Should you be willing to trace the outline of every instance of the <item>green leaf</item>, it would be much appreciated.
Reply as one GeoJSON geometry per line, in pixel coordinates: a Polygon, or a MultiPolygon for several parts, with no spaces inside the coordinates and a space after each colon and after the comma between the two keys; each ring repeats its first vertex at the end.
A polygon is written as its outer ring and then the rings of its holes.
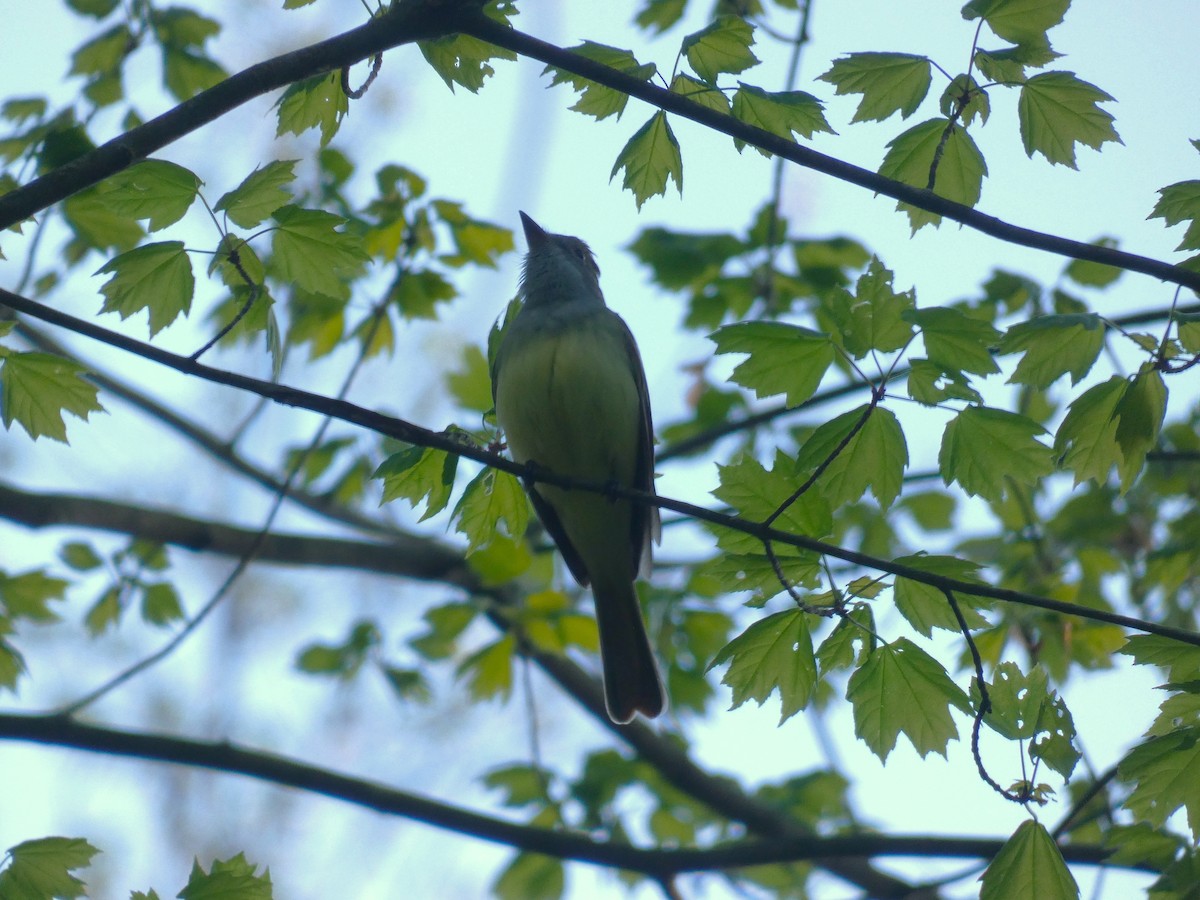
{"type": "Polygon", "coordinates": [[[1027,155],[1031,157],[1036,152],[1040,153],[1050,162],[1076,168],[1075,145],[1081,143],[1098,150],[1103,143],[1110,141],[1122,142],[1113,125],[1113,116],[1099,107],[1098,103],[1113,101],[1113,97],[1091,84],[1077,78],[1071,72],[1048,72],[1030,78],[1021,88],[1018,110],[1021,133],[1027,155]]]}
{"type": "MultiPolygon", "coordinates": [[[[737,532],[725,531],[720,536],[718,542],[722,550],[715,558],[701,565],[698,571],[702,576],[715,582],[720,590],[730,593],[748,591],[756,595],[746,604],[759,609],[768,600],[784,590],[774,564],[762,549],[761,542],[757,543],[757,553],[751,542],[736,540],[737,532]],[[740,553],[730,548],[729,544],[733,544],[740,553]]],[[[808,587],[816,584],[822,572],[819,561],[815,554],[784,545],[775,547],[775,560],[788,584],[808,587]]],[[[821,497],[822,509],[829,520],[828,505],[821,497]]]]}
{"type": "Polygon", "coordinates": [[[997,51],[977,50],[973,60],[974,64],[986,80],[1005,85],[1020,84],[1026,80],[1025,68],[1027,64],[1021,55],[1020,48],[1012,47],[997,51]]]}
{"type": "Polygon", "coordinates": [[[349,287],[345,279],[357,273],[369,258],[354,235],[336,230],[346,220],[325,211],[287,205],[276,210],[272,216],[278,224],[272,235],[274,261],[281,279],[317,293],[340,299],[349,296],[349,287]]]}
{"type": "Polygon", "coordinates": [[[449,225],[456,250],[455,254],[444,254],[439,258],[443,263],[456,268],[471,263],[492,268],[496,268],[498,257],[513,250],[515,246],[511,229],[475,219],[465,213],[461,204],[443,200],[435,200],[431,205],[441,220],[449,225]]]}
{"type": "Polygon", "coordinates": [[[945,369],[987,375],[1000,370],[992,356],[990,350],[1002,335],[987,322],[966,315],[957,309],[945,306],[903,311],[903,318],[915,324],[920,328],[927,355],[932,362],[945,369]]]}
{"type": "Polygon", "coordinates": [[[143,230],[136,220],[117,214],[102,201],[99,186],[76,194],[66,199],[62,206],[64,217],[78,239],[90,247],[103,250],[110,249],[125,251],[135,247],[143,236],[143,230]]]}
{"type": "Polygon", "coordinates": [[[295,180],[294,168],[299,160],[277,160],[255,170],[243,180],[239,186],[223,195],[214,207],[215,211],[226,211],[230,220],[240,227],[249,228],[256,226],[277,210],[292,200],[292,193],[285,187],[295,180]]]}
{"type": "MultiPolygon", "coordinates": [[[[929,638],[934,628],[960,633],[960,627],[944,592],[936,586],[904,576],[896,576],[893,591],[896,608],[918,632],[929,638]]],[[[922,553],[895,559],[896,563],[916,568],[934,575],[968,582],[983,583],[978,574],[979,564],[950,556],[922,553]]],[[[991,623],[978,611],[966,597],[956,595],[958,606],[969,629],[975,630],[989,627],[991,623]]]]}
{"type": "Polygon", "coordinates": [[[379,465],[371,477],[384,480],[382,504],[400,498],[408,500],[414,509],[422,502],[426,502],[426,510],[417,521],[423,521],[438,513],[447,506],[454,484],[459,457],[442,450],[417,446],[411,446],[394,454],[379,465]]]}
{"type": "Polygon", "coordinates": [[[520,852],[500,875],[493,886],[493,893],[500,900],[560,900],[565,891],[565,871],[561,860],[536,853],[520,852]]]}
{"type": "Polygon", "coordinates": [[[286,89],[277,104],[278,114],[277,137],[287,133],[300,134],[311,128],[319,128],[321,133],[321,147],[326,146],[336,133],[342,119],[348,111],[348,99],[342,89],[339,72],[336,71],[297,82],[286,89]]]}
{"type": "MultiPolygon", "coordinates": [[[[516,53],[471,36],[459,33],[445,36],[436,40],[418,42],[422,55],[453,92],[455,83],[462,85],[473,93],[478,92],[487,78],[495,73],[489,62],[494,59],[517,60],[516,53]]],[[[508,19],[516,12],[514,3],[509,0],[493,0],[482,4],[484,14],[504,25],[509,25],[508,19]]]]}
{"type": "Polygon", "coordinates": [[[1200,680],[1200,648],[1158,635],[1139,634],[1130,636],[1124,645],[1116,652],[1133,657],[1135,665],[1156,665],[1167,671],[1170,683],[1184,683],[1200,680]]]}
{"type": "Polygon", "coordinates": [[[682,195],[682,160],[680,146],[669,125],[665,113],[657,112],[628,141],[618,156],[610,175],[610,180],[624,168],[623,187],[628,189],[634,194],[638,210],[650,196],[665,194],[668,178],[673,178],[678,189],[682,195]]]}
{"type": "Polygon", "coordinates": [[[1090,388],[1072,402],[1056,434],[1054,450],[1062,467],[1074,471],[1076,485],[1088,479],[1103,483],[1112,467],[1123,463],[1123,452],[1116,438],[1118,424],[1117,411],[1130,385],[1126,379],[1116,376],[1090,388]]]}
{"type": "Polygon", "coordinates": [[[1027,384],[1039,388],[1046,388],[1064,374],[1070,372],[1072,385],[1077,384],[1091,369],[1104,345],[1106,330],[1102,320],[1097,314],[1077,314],[1073,315],[1044,316],[1018,323],[1009,328],[999,343],[997,352],[1002,355],[1020,352],[1025,353],[1007,382],[1027,384]]]}
{"type": "MultiPolygon", "coordinates": [[[[775,513],[780,505],[789,498],[801,483],[794,475],[795,463],[778,450],[773,469],[768,471],[753,457],[745,456],[732,465],[718,465],[720,486],[712,492],[715,497],[731,506],[740,516],[755,521],[763,521],[775,513]]],[[[786,510],[774,523],[777,528],[814,537],[826,536],[832,527],[832,515],[828,501],[816,491],[808,491],[788,506],[786,510]]],[[[761,546],[757,538],[749,538],[747,546],[761,546]]]]}
{"type": "MultiPolygon", "coordinates": [[[[924,189],[931,189],[939,196],[972,207],[978,202],[987,168],[981,152],[967,131],[959,125],[942,118],[935,118],[916,125],[889,142],[887,151],[878,174],[924,189]]],[[[897,208],[907,212],[913,232],[927,224],[939,224],[942,217],[905,203],[898,203],[897,208]]]]}
{"type": "Polygon", "coordinates": [[[1181,242],[1176,248],[1177,250],[1200,249],[1200,180],[1191,180],[1173,184],[1158,190],[1160,196],[1149,218],[1162,218],[1168,227],[1187,221],[1189,225],[1181,242]]]}
{"type": "Polygon", "coordinates": [[[120,24],[107,30],[78,48],[72,55],[72,64],[68,75],[105,75],[116,71],[126,57],[137,44],[126,24],[120,24]]]}
{"type": "Polygon", "coordinates": [[[10,627],[5,619],[0,618],[0,688],[14,690],[18,680],[27,670],[23,656],[14,646],[5,639],[5,635],[10,633],[10,627]]]}
{"type": "Polygon", "coordinates": [[[406,273],[394,283],[392,291],[388,298],[390,302],[394,303],[404,317],[410,319],[437,319],[437,304],[449,302],[458,296],[458,290],[437,271],[426,269],[406,273]]]}
{"type": "Polygon", "coordinates": [[[1044,826],[1034,820],[1024,820],[988,866],[981,878],[980,900],[1022,900],[1035,897],[1039,900],[1078,900],[1079,888],[1064,861],[1061,852],[1044,826]]]}
{"type": "Polygon", "coordinates": [[[823,675],[838,669],[848,668],[861,661],[863,654],[869,652],[873,645],[872,634],[875,630],[874,614],[868,604],[858,604],[853,607],[848,614],[842,617],[830,633],[822,642],[816,653],[820,670],[823,675]],[[859,643],[860,649],[856,654],[854,644],[859,643]]]}
{"type": "Polygon", "coordinates": [[[38,622],[50,622],[58,620],[59,616],[47,606],[50,601],[63,599],[70,582],[48,576],[41,569],[10,576],[0,572],[0,614],[14,620],[22,618],[38,622]]]}
{"type": "Polygon", "coordinates": [[[821,307],[822,316],[829,320],[831,334],[855,359],[861,359],[874,351],[890,352],[901,349],[908,344],[913,334],[913,327],[903,314],[915,306],[915,293],[912,289],[898,294],[892,286],[894,274],[873,256],[866,270],[859,278],[853,296],[843,289],[832,291],[821,307]]]}
{"type": "Polygon", "coordinates": [[[195,284],[191,263],[183,243],[178,240],[143,245],[109,260],[95,274],[111,274],[111,278],[100,288],[105,298],[101,312],[117,312],[123,320],[143,310],[149,312],[149,332],[152,337],[175,320],[181,313],[186,315],[190,310],[195,284]]]}
{"type": "Polygon", "coordinates": [[[343,679],[351,678],[358,673],[371,654],[380,645],[381,637],[377,624],[367,621],[360,621],[355,624],[343,642],[339,644],[310,643],[297,657],[296,666],[299,670],[310,674],[336,676],[343,679]]]}
{"type": "Polygon", "coordinates": [[[221,30],[221,24],[188,8],[172,7],[164,9],[153,9],[150,13],[150,19],[158,39],[164,45],[183,48],[203,46],[209,39],[219,34],[221,30]]]}
{"type": "Polygon", "coordinates": [[[708,283],[721,269],[725,262],[741,253],[746,248],[741,240],[729,233],[683,233],[655,227],[643,230],[629,248],[639,261],[650,268],[654,281],[668,290],[679,290],[695,285],[708,283]]]}
{"type": "Polygon", "coordinates": [[[445,659],[455,652],[457,639],[476,617],[479,611],[476,607],[466,603],[450,603],[430,608],[423,613],[422,618],[427,626],[427,631],[408,642],[411,647],[424,657],[431,660],[445,659]]]}
{"type": "Polygon", "coordinates": [[[116,587],[108,587],[88,611],[84,620],[86,628],[93,637],[103,634],[110,627],[114,625],[119,621],[123,611],[120,594],[116,587]]]}
{"type": "Polygon", "coordinates": [[[907,377],[907,387],[910,397],[918,402],[928,406],[935,406],[948,399],[963,400],[974,403],[982,403],[982,397],[971,385],[968,379],[956,368],[947,369],[922,358],[916,358],[911,360],[909,373],[907,377]]]}
{"type": "Polygon", "coordinates": [[[11,98],[0,104],[0,116],[16,124],[20,124],[30,119],[38,120],[45,116],[48,106],[47,99],[40,97],[11,98]]]}
{"type": "Polygon", "coordinates": [[[748,22],[738,16],[726,15],[717,18],[703,29],[684,38],[681,49],[692,68],[702,81],[713,84],[720,73],[736,74],[756,65],[760,62],[749,49],[754,42],[753,29],[748,22]]]}
{"type": "Polygon", "coordinates": [[[931,82],[931,65],[928,57],[886,52],[862,52],[850,54],[834,62],[831,68],[817,78],[835,86],[835,95],[861,94],[862,98],[851,121],[883,121],[896,112],[906,119],[914,112],[927,95],[931,82]]]}
{"type": "Polygon", "coordinates": [[[103,560],[90,544],[82,542],[67,542],[60,548],[59,557],[65,564],[76,571],[84,572],[93,570],[98,568],[103,564],[103,560]]]}
{"type": "Polygon", "coordinates": [[[964,126],[970,126],[977,116],[980,120],[981,124],[985,124],[990,116],[990,100],[986,91],[982,89],[973,77],[961,74],[953,79],[944,90],[939,100],[940,111],[947,119],[958,118],[964,126]]]}
{"type": "Polygon", "coordinates": [[[8,865],[0,874],[0,898],[7,900],[38,900],[54,898],[74,898],[86,896],[85,883],[71,874],[73,870],[86,868],[94,856],[100,851],[81,838],[48,837],[23,842],[7,849],[8,865]]]}
{"type": "Polygon", "coordinates": [[[933,750],[945,756],[948,742],[957,737],[957,730],[949,709],[951,705],[964,712],[969,712],[969,702],[964,692],[950,679],[942,665],[905,637],[873,649],[862,666],[850,677],[846,696],[853,706],[856,734],[884,762],[894,747],[899,734],[905,734],[922,757],[933,750]]]}
{"type": "MultiPolygon", "coordinates": [[[[485,586],[498,586],[507,584],[530,569],[534,562],[535,557],[530,543],[522,539],[516,539],[496,532],[488,545],[469,553],[466,558],[467,565],[479,576],[481,584],[485,586]]],[[[549,555],[543,554],[540,558],[550,561],[549,555]]]]}
{"type": "Polygon", "coordinates": [[[549,775],[544,769],[524,764],[515,764],[491,770],[483,777],[483,783],[487,788],[500,792],[503,796],[500,802],[507,807],[518,809],[531,805],[543,803],[546,799],[547,779],[549,775]]]}
{"type": "MultiPolygon", "coordinates": [[[[1032,741],[1029,750],[1032,759],[1041,759],[1068,778],[1081,755],[1073,745],[1075,734],[1072,718],[1061,698],[1048,687],[1048,677],[1045,669],[1036,666],[1026,676],[1014,662],[1004,662],[997,667],[988,691],[991,707],[983,722],[1008,740],[1032,741]]],[[[974,692],[978,701],[977,685],[974,692]]]]}
{"type": "Polygon", "coordinates": [[[480,348],[474,345],[467,345],[462,352],[462,360],[463,368],[447,375],[447,385],[455,399],[466,409],[487,413],[492,407],[491,382],[487,360],[480,348]]]}
{"type": "MultiPolygon", "coordinates": [[[[615,114],[619,119],[625,108],[629,95],[555,66],[547,65],[542,74],[554,73],[550,86],[566,83],[581,95],[571,109],[586,115],[594,116],[598,121],[615,114]]],[[[568,50],[570,52],[609,67],[631,77],[647,82],[658,70],[653,63],[640,64],[631,51],[589,41],[584,42],[568,50]]]]}
{"type": "MultiPolygon", "coordinates": [[[[1101,288],[1106,287],[1116,281],[1122,274],[1122,270],[1114,266],[1087,260],[1074,259],[1066,266],[1065,275],[1077,283],[1084,286],[1101,288]]],[[[1115,238],[1102,238],[1092,242],[1095,246],[1103,248],[1115,248],[1119,245],[1115,238]]]]}
{"type": "Polygon", "coordinates": [[[1196,682],[1190,682],[1187,691],[1172,694],[1161,704],[1159,713],[1146,732],[1146,737],[1166,735],[1182,727],[1200,727],[1200,692],[1194,692],[1196,682]]]}
{"type": "Polygon", "coordinates": [[[731,113],[730,101],[724,92],[718,88],[700,81],[684,73],[675,74],[669,89],[674,93],[677,93],[712,110],[723,113],[731,113]]]}
{"type": "Polygon", "coordinates": [[[146,586],[142,600],[141,613],[144,620],[153,625],[162,626],[181,620],[184,616],[179,596],[174,586],[168,582],[159,582],[146,586]]]}
{"type": "Polygon", "coordinates": [[[1045,40],[1045,33],[1051,28],[1062,22],[1071,0],[972,0],[963,7],[962,14],[964,19],[969,20],[982,17],[997,36],[1014,44],[1021,44],[1045,40]]]}
{"type": "Polygon", "coordinates": [[[1061,696],[1051,690],[1041,705],[1035,727],[1035,737],[1029,748],[1030,758],[1044,762],[1065,779],[1070,778],[1081,756],[1076,746],[1076,732],[1072,716],[1061,696]]]}
{"type": "Polygon", "coordinates": [[[512,666],[515,643],[513,634],[507,634],[473,654],[460,664],[456,673],[459,677],[466,676],[468,690],[473,700],[483,700],[498,696],[507,697],[512,691],[512,666]]]}
{"type": "MultiPolygon", "coordinates": [[[[738,119],[790,141],[794,132],[807,139],[817,132],[834,133],[824,116],[822,101],[803,91],[769,92],[740,81],[732,102],[732,113],[738,119]]],[[[735,137],[735,145],[740,152],[746,144],[735,137]]],[[[765,157],[771,154],[767,151],[757,148],[765,157]]]]}
{"type": "Polygon", "coordinates": [[[955,496],[936,490],[922,493],[909,493],[900,500],[900,507],[909,513],[921,528],[932,531],[947,530],[952,526],[957,505],[955,496]]]}
{"type": "Polygon", "coordinates": [[[453,512],[457,530],[468,538],[468,552],[487,546],[495,536],[501,520],[505,521],[505,532],[509,538],[520,538],[525,532],[529,517],[529,502],[519,480],[511,474],[486,467],[469,483],[453,512]]]}
{"type": "Polygon", "coordinates": [[[0,355],[0,413],[6,429],[17,421],[32,439],[44,436],[67,444],[66,428],[62,415],[64,411],[86,421],[91,412],[104,410],[97,398],[98,388],[84,378],[86,370],[77,364],[58,356],[36,352],[23,352],[0,355]]]}
{"type": "Polygon", "coordinates": [[[218,63],[206,56],[188,49],[173,47],[164,47],[164,83],[170,93],[180,101],[186,101],[195,95],[216,85],[227,77],[227,73],[218,63]]]}
{"type": "Polygon", "coordinates": [[[1145,363],[1119,399],[1114,412],[1117,421],[1115,439],[1121,451],[1121,460],[1117,463],[1123,491],[1128,491],[1142,469],[1147,455],[1156,445],[1165,415],[1167,391],[1162,375],[1152,363],[1145,363]]]}
{"type": "Polygon", "coordinates": [[[794,407],[811,397],[819,386],[834,357],[834,347],[828,335],[802,327],[778,322],[758,321],[735,324],[718,329],[709,337],[717,346],[716,354],[745,353],[749,357],[733,370],[730,381],[752,390],[758,398],[785,394],[788,406],[794,407]]]}
{"type": "Polygon", "coordinates": [[[1117,767],[1120,780],[1134,783],[1135,787],[1123,805],[1138,818],[1160,828],[1179,807],[1185,807],[1189,826],[1194,841],[1200,833],[1200,726],[1193,725],[1175,730],[1165,735],[1151,737],[1130,751],[1117,767]]]}
{"type": "Polygon", "coordinates": [[[748,699],[754,699],[761,706],[777,688],[782,702],[780,724],[808,705],[813,696],[817,681],[816,665],[806,613],[795,609],[771,615],[754,623],[719,652],[708,668],[730,662],[729,668],[721,681],[732,688],[732,708],[737,708],[748,699]]]}
{"type": "Polygon", "coordinates": [[[888,509],[900,493],[904,471],[908,463],[907,445],[899,421],[890,410],[880,407],[871,408],[865,405],[840,415],[818,427],[803,445],[797,459],[797,473],[806,473],[829,461],[817,482],[834,508],[857,501],[869,489],[884,510],[888,509]],[[847,436],[861,420],[862,424],[857,432],[841,447],[847,436]]]}
{"type": "Polygon", "coordinates": [[[681,18],[685,8],[687,0],[645,0],[644,5],[635,18],[636,25],[644,29],[653,28],[656,34],[660,34],[672,26],[681,18]]]}
{"type": "Polygon", "coordinates": [[[67,4],[77,12],[99,19],[103,18],[113,11],[119,4],[119,0],[67,0],[67,4]]]}
{"type": "Polygon", "coordinates": [[[939,466],[945,485],[955,481],[969,494],[982,496],[998,503],[1010,488],[1006,483],[1007,478],[1021,484],[1031,484],[1054,470],[1054,455],[1050,448],[1036,440],[1036,436],[1045,433],[1045,429],[1027,417],[1003,410],[980,406],[968,406],[946,425],[939,455],[939,466]]]}
{"type": "Polygon", "coordinates": [[[151,159],[139,163],[108,179],[101,184],[97,200],[118,215],[136,219],[149,219],[149,231],[157,231],[178,221],[182,218],[198,194],[201,181],[192,171],[168,161],[151,159]]]}
{"type": "Polygon", "coordinates": [[[246,861],[244,854],[240,853],[226,861],[214,861],[207,874],[195,860],[186,887],[176,895],[181,900],[272,900],[273,894],[269,871],[257,876],[255,866],[246,861]]]}

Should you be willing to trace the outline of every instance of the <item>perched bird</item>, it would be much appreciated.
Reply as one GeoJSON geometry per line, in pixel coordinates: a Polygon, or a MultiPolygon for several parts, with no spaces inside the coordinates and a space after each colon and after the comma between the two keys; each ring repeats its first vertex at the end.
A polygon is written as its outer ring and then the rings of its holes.
{"type": "MultiPolygon", "coordinates": [[[[599,270],[589,246],[576,237],[548,233],[522,211],[521,216],[528,247],[518,291],[524,304],[508,326],[494,359],[491,374],[496,415],[513,459],[573,478],[653,492],[653,440],[648,388],[636,343],[624,321],[606,306],[599,284],[599,270]]],[[[658,508],[598,493],[537,483],[529,489],[533,505],[578,583],[592,587],[599,630],[607,711],[613,722],[628,723],[638,711],[651,718],[662,712],[666,697],[646,632],[634,581],[650,567],[650,540],[659,541],[658,508]]]]}

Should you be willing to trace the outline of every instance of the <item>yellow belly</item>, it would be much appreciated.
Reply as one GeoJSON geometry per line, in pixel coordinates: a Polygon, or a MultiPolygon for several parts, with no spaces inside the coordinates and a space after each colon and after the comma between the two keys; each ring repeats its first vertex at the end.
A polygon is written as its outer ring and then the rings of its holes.
{"type": "MultiPolygon", "coordinates": [[[[535,463],[556,473],[590,481],[631,486],[636,472],[642,423],[641,401],[621,332],[594,318],[583,327],[530,334],[511,352],[506,352],[496,379],[496,412],[514,461],[535,463]]],[[[632,547],[632,508],[628,501],[614,501],[602,495],[541,484],[535,488],[558,515],[566,535],[583,560],[592,579],[632,579],[636,567],[632,547]]]]}

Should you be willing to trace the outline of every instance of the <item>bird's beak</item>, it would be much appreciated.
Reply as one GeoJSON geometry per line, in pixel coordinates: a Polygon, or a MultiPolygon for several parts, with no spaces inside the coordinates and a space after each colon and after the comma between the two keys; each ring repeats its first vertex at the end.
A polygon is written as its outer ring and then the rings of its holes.
{"type": "Polygon", "coordinates": [[[548,233],[523,211],[519,212],[529,249],[532,251],[542,246],[547,242],[549,237],[548,233]]]}

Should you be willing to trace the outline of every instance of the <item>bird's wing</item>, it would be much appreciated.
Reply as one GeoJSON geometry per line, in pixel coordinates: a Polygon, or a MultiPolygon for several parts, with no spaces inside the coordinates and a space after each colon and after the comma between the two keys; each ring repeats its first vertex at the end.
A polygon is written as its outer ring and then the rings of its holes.
{"type": "Polygon", "coordinates": [[[581,586],[589,586],[590,578],[582,558],[568,536],[553,506],[540,495],[535,484],[527,491],[538,517],[553,541],[558,548],[572,575],[581,586]]]}
{"type": "MultiPolygon", "coordinates": [[[[635,381],[640,401],[640,421],[636,465],[632,488],[654,494],[654,437],[648,387],[639,351],[632,333],[626,324],[617,314],[610,312],[618,325],[635,381]]],[[[648,574],[651,555],[650,542],[659,543],[661,535],[659,509],[654,506],[635,502],[631,524],[631,532],[634,570],[644,575],[648,574]]]]}

